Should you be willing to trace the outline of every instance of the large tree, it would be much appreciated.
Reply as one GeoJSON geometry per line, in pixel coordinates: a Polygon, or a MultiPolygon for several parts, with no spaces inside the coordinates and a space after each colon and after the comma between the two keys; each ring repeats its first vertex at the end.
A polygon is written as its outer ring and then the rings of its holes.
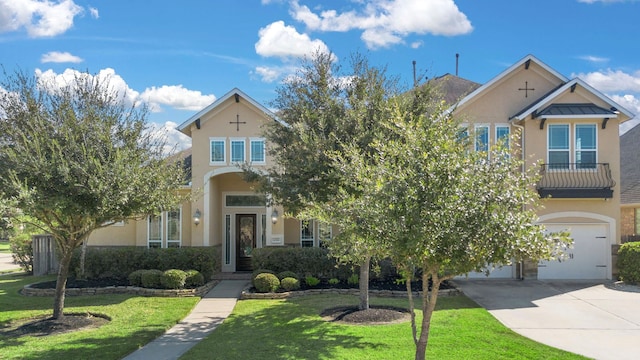
{"type": "Polygon", "coordinates": [[[48,83],[22,72],[5,75],[0,93],[0,196],[15,202],[24,213],[38,220],[44,230],[52,235],[55,240],[59,264],[52,316],[57,319],[63,316],[66,283],[73,251],[86,241],[93,230],[115,222],[157,212],[177,205],[180,200],[176,190],[185,181],[182,169],[178,164],[168,162],[163,151],[164,139],[150,132],[146,120],[146,108],[126,105],[125,97],[110,86],[108,82],[88,74],[82,74],[70,79],[66,85],[48,83]]]}
{"type": "MultiPolygon", "coordinates": [[[[340,153],[348,146],[357,147],[365,157],[373,154],[370,144],[389,115],[388,100],[402,94],[396,78],[388,76],[385,68],[371,66],[363,55],[355,54],[350,59],[349,68],[345,70],[338,65],[332,54],[319,52],[302,62],[301,70],[294,76],[289,77],[277,90],[277,97],[271,105],[276,108],[279,120],[271,123],[265,131],[265,136],[271,146],[269,152],[275,164],[266,175],[248,169],[249,179],[258,181],[263,192],[270,194],[275,202],[282,205],[292,214],[299,217],[310,217],[316,215],[309,211],[316,204],[328,204],[334,202],[337,191],[358,192],[344,181],[344,172],[332,159],[333,153],[340,153]]],[[[345,212],[326,220],[341,228],[341,232],[328,245],[330,253],[342,261],[349,262],[360,266],[361,309],[369,308],[368,293],[370,259],[384,256],[384,247],[380,246],[380,236],[371,229],[358,212],[345,212]]],[[[415,112],[424,111],[416,108],[415,112]]]]}
{"type": "MultiPolygon", "coordinates": [[[[549,259],[561,254],[562,247],[570,241],[565,234],[544,235],[543,227],[536,225],[537,216],[535,211],[538,198],[533,186],[535,179],[533,169],[522,172],[522,161],[501,143],[486,152],[471,151],[474,134],[462,130],[460,123],[447,116],[443,103],[422,114],[406,112],[407,102],[435,100],[417,88],[411,93],[388,102],[392,114],[371,145],[374,157],[355,146],[350,146],[340,153],[334,153],[332,159],[344,174],[345,188],[357,188],[357,193],[337,192],[336,204],[339,208],[356,210],[365,218],[363,222],[385,239],[384,243],[393,262],[406,277],[411,312],[413,336],[416,347],[415,359],[425,359],[431,317],[436,305],[440,285],[443,281],[468,272],[482,270],[491,265],[499,266],[523,259],[549,259]],[[422,296],[422,320],[418,331],[410,282],[415,275],[419,276],[424,290],[422,296]],[[430,281],[432,291],[426,292],[430,281]]],[[[316,210],[331,215],[343,211],[328,203],[316,210]]]]}

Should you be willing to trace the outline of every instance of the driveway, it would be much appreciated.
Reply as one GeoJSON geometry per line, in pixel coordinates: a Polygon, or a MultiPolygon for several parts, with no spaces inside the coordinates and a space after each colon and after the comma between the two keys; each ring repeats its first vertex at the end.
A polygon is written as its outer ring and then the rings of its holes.
{"type": "Polygon", "coordinates": [[[502,323],[516,332],[531,339],[551,346],[596,359],[640,359],[640,293],[638,287],[626,286],[618,286],[610,282],[515,280],[466,279],[454,281],[465,294],[485,308],[502,323]]]}
{"type": "Polygon", "coordinates": [[[12,255],[9,253],[0,253],[0,271],[7,270],[20,269],[19,265],[14,264],[13,261],[12,255]]]}

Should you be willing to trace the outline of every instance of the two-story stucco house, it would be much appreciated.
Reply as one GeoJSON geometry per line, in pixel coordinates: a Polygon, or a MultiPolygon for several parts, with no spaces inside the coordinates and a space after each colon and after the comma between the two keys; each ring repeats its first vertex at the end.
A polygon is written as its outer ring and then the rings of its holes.
{"type": "MultiPolygon", "coordinates": [[[[568,79],[533,56],[526,56],[481,87],[462,79],[461,84],[475,90],[462,98],[452,110],[455,116],[462,117],[476,138],[476,150],[480,150],[500,139],[516,133],[522,134],[514,156],[523,156],[529,166],[539,161],[542,178],[537,186],[538,193],[545,198],[539,219],[551,231],[568,229],[576,243],[565,262],[548,262],[504,267],[492,273],[494,277],[519,277],[522,269],[527,276],[542,278],[575,279],[579,278],[598,279],[611,278],[611,246],[618,242],[620,230],[620,160],[618,125],[633,115],[579,79],[568,79]]],[[[89,245],[126,245],[166,247],[177,246],[219,246],[223,272],[249,270],[252,249],[268,246],[316,246],[331,238],[333,229],[329,224],[283,218],[284,209],[267,207],[262,194],[257,194],[242,177],[238,163],[250,162],[255,168],[272,165],[266,150],[269,145],[261,136],[263,124],[277,120],[273,113],[238,89],[233,89],[180,125],[179,130],[192,138],[191,159],[191,184],[185,191],[193,191],[197,200],[163,214],[102,229],[91,236],[89,245]]]]}

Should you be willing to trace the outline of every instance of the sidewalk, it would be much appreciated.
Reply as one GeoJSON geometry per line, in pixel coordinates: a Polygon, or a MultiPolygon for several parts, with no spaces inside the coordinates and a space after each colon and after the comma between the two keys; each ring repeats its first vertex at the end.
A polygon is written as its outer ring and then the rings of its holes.
{"type": "Polygon", "coordinates": [[[16,264],[13,263],[13,259],[11,254],[9,253],[0,253],[0,271],[9,270],[19,270],[20,266],[16,264]]]}
{"type": "Polygon", "coordinates": [[[184,319],[158,338],[127,356],[122,360],[145,360],[149,359],[160,360],[175,360],[208,335],[231,313],[242,291],[248,284],[249,280],[222,280],[198,302],[190,314],[184,319]]]}

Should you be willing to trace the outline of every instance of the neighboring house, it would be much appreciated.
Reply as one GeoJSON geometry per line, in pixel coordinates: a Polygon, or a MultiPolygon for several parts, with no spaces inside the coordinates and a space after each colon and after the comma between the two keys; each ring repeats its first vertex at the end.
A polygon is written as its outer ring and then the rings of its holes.
{"type": "Polygon", "coordinates": [[[621,177],[621,217],[622,225],[621,234],[623,243],[631,240],[640,241],[640,126],[635,126],[620,137],[621,177]]]}
{"type": "MultiPolygon", "coordinates": [[[[568,229],[575,241],[575,248],[569,252],[567,261],[524,265],[523,273],[519,266],[509,266],[493,272],[491,276],[516,278],[523,274],[529,277],[569,279],[586,278],[611,279],[611,247],[618,242],[620,231],[620,159],[618,125],[633,115],[579,79],[568,79],[534,57],[527,56],[482,86],[450,74],[430,80],[442,90],[447,101],[459,103],[449,110],[463,118],[470,134],[475,137],[475,150],[481,151],[491,144],[512,134],[521,133],[520,144],[511,144],[515,156],[524,156],[528,167],[541,160],[540,170],[543,175],[536,190],[546,199],[540,213],[540,221],[553,231],[568,229]]],[[[191,153],[185,156],[191,163],[191,183],[189,189],[198,196],[194,202],[143,220],[110,226],[94,233],[89,240],[89,245],[130,245],[155,247],[188,246],[215,246],[220,248],[222,272],[249,270],[251,253],[254,248],[270,246],[317,246],[332,237],[332,226],[312,221],[301,221],[282,217],[283,209],[267,207],[263,195],[257,194],[243,178],[238,163],[250,162],[256,169],[272,165],[266,150],[269,145],[262,136],[262,125],[277,120],[273,113],[238,89],[234,89],[178,126],[179,130],[192,138],[191,153]]]]}

